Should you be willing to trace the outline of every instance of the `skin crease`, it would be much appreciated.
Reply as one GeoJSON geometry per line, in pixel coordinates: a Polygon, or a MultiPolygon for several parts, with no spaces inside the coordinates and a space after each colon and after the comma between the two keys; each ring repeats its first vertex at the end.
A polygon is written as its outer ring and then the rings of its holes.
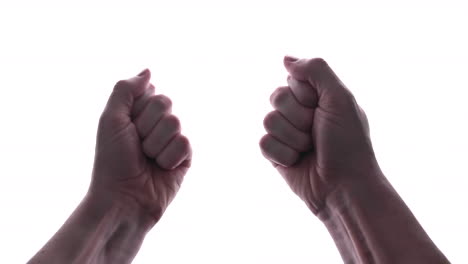
{"type": "Polygon", "coordinates": [[[154,95],[154,86],[149,83],[150,77],[150,70],[145,70],[139,76],[118,82],[100,119],[97,137],[95,160],[91,183],[89,192],[100,196],[113,197],[124,202],[130,200],[135,201],[158,221],[178,191],[185,175],[191,164],[191,149],[188,139],[180,134],[180,125],[178,119],[170,114],[170,101],[167,97],[154,95]],[[141,133],[142,126],[134,125],[138,122],[143,125],[150,124],[154,125],[153,129],[160,129],[154,138],[159,138],[167,134],[166,140],[153,140],[151,146],[145,145],[150,136],[151,125],[145,129],[145,133],[141,133]],[[125,97],[125,92],[119,93],[119,88],[122,90],[133,89],[137,99],[134,103],[132,97],[125,97]],[[122,96],[126,106],[114,106],[112,98],[122,96]],[[163,105],[162,101],[166,102],[167,107],[152,107],[151,103],[158,106],[163,105]],[[150,148],[157,148],[156,153],[152,152],[149,156],[150,148]],[[125,108],[133,104],[130,114],[125,108]],[[164,99],[150,101],[155,98],[164,99]],[[174,126],[167,126],[170,122],[174,126]],[[166,121],[165,126],[161,126],[166,121]],[[141,134],[146,134],[143,138],[141,134]]]}
{"type": "MultiPolygon", "coordinates": [[[[260,147],[264,156],[270,160],[292,189],[324,223],[334,240],[345,263],[426,263],[450,263],[436,247],[380,170],[371,143],[367,117],[353,96],[323,59],[300,59],[285,57],[284,64],[289,73],[288,86],[278,88],[272,95],[270,100],[275,110],[266,115],[264,123],[267,133],[260,141],[260,147]]],[[[154,95],[155,87],[150,82],[151,75],[148,69],[136,76],[117,83],[100,118],[96,142],[95,157],[91,183],[87,195],[62,227],[28,263],[131,263],[137,253],[147,233],[159,220],[175,196],[191,163],[192,152],[189,141],[181,133],[180,121],[171,112],[171,100],[163,95],[154,95]]]]}
{"type": "Polygon", "coordinates": [[[282,137],[270,131],[281,131],[281,122],[275,122],[269,113],[263,122],[268,133],[260,141],[260,146],[265,157],[270,160],[292,189],[311,209],[316,214],[323,206],[326,196],[339,185],[347,182],[351,171],[356,171],[361,168],[370,167],[376,162],[370,138],[369,125],[365,113],[359,106],[351,93],[333,72],[325,61],[321,59],[305,60],[285,57],[284,64],[290,75],[288,79],[289,87],[280,87],[272,95],[270,100],[276,112],[280,112],[284,118],[283,123],[288,121],[294,131],[282,137]],[[309,137],[311,142],[303,142],[302,148],[295,147],[293,141],[304,136],[309,137]],[[314,79],[308,77],[314,71],[319,73],[320,78],[314,79]],[[293,121],[288,117],[293,117],[298,120],[293,121]]]}
{"type": "Polygon", "coordinates": [[[146,235],[159,220],[179,190],[185,175],[191,164],[192,151],[188,139],[181,134],[180,122],[171,112],[172,101],[164,95],[155,95],[155,87],[150,83],[151,73],[146,69],[135,77],[117,82],[99,120],[95,151],[95,158],[91,182],[87,193],[75,210],[58,231],[28,263],[94,263],[131,263],[138,251],[146,235]]]}
{"type": "Polygon", "coordinates": [[[432,241],[380,169],[371,143],[368,120],[365,113],[357,103],[353,95],[339,79],[323,59],[300,59],[285,56],[284,65],[289,73],[288,86],[276,89],[270,99],[274,110],[265,116],[264,125],[267,133],[260,141],[260,147],[264,156],[270,160],[292,189],[307,205],[326,227],[334,240],[344,263],[379,264],[450,263],[447,259],[432,241]]]}

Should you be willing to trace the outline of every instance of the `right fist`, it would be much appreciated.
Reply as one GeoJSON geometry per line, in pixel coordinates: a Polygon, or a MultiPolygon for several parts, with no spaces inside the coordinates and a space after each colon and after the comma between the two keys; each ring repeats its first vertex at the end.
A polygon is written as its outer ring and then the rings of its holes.
{"type": "Polygon", "coordinates": [[[264,156],[270,160],[292,189],[306,204],[316,215],[324,205],[327,195],[339,187],[354,184],[369,175],[369,170],[376,169],[377,164],[371,142],[367,117],[356,101],[353,95],[339,79],[326,62],[321,58],[309,59],[298,59],[290,57],[285,57],[284,64],[290,75],[288,79],[288,86],[280,87],[269,97],[274,110],[265,116],[264,125],[267,133],[260,141],[260,147],[264,156]]]}
{"type": "Polygon", "coordinates": [[[130,79],[120,81],[116,84],[100,119],[96,144],[96,150],[92,181],[89,191],[96,197],[116,203],[131,206],[124,206],[124,208],[139,208],[144,214],[149,215],[153,222],[158,221],[177,193],[182,183],[184,176],[190,167],[192,151],[188,139],[181,134],[181,126],[178,118],[172,114],[171,108],[172,104],[169,98],[161,94],[155,95],[155,88],[150,82],[151,75],[148,69],[130,79]]]}

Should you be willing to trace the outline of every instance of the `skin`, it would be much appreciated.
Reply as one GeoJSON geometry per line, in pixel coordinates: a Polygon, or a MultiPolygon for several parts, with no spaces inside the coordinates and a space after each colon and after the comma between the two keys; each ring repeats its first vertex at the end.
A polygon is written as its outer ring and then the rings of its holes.
{"type": "Polygon", "coordinates": [[[375,157],[370,139],[369,126],[365,113],[358,105],[352,94],[344,85],[322,59],[306,60],[299,60],[293,63],[287,57],[283,62],[290,75],[288,79],[288,86],[277,88],[270,97],[270,101],[275,110],[266,115],[264,122],[264,127],[268,133],[260,141],[262,152],[266,158],[270,160],[298,196],[304,200],[315,214],[324,206],[325,198],[340,185],[355,179],[350,179],[349,173],[359,174],[360,170],[369,169],[375,166],[375,157]]]}
{"type": "Polygon", "coordinates": [[[92,179],[88,192],[75,211],[59,230],[47,243],[28,263],[131,263],[139,249],[147,233],[159,220],[175,196],[191,163],[191,149],[189,141],[181,133],[180,122],[171,112],[171,101],[163,95],[154,95],[155,89],[150,82],[150,70],[145,70],[139,75],[129,79],[120,81],[116,84],[99,121],[92,179]]]}
{"type": "Polygon", "coordinates": [[[118,199],[134,201],[157,220],[159,219],[178,191],[185,175],[191,164],[191,148],[188,139],[181,134],[181,125],[177,117],[171,114],[172,101],[164,95],[154,95],[154,86],[149,83],[151,73],[146,69],[141,76],[118,82],[101,117],[98,130],[96,150],[92,180],[89,192],[109,196],[114,196],[118,199]],[[132,96],[139,99],[134,100],[132,96]]]}
{"type": "Polygon", "coordinates": [[[369,130],[369,124],[365,113],[359,105],[350,90],[344,85],[326,62],[322,59],[300,59],[286,56],[283,64],[289,73],[288,86],[278,88],[272,94],[270,100],[274,110],[265,117],[264,124],[267,134],[262,137],[259,144],[263,154],[283,177],[291,188],[322,221],[332,236],[345,263],[450,263],[430,239],[401,198],[393,188],[380,169],[373,150],[369,130]]]}
{"type": "MultiPolygon", "coordinates": [[[[270,100],[275,110],[266,115],[264,123],[267,133],[260,141],[261,152],[275,167],[292,189],[324,224],[332,236],[345,263],[450,263],[430,239],[411,212],[380,170],[372,147],[367,117],[351,93],[323,59],[301,59],[286,57],[283,63],[289,73],[288,86],[278,88],[272,95],[270,100]]],[[[90,187],[82,202],[59,230],[28,263],[131,263],[143,242],[146,235],[159,220],[177,193],[185,175],[190,166],[192,153],[189,141],[181,133],[180,122],[171,112],[171,101],[163,95],[154,95],[155,88],[150,82],[150,72],[146,70],[137,76],[117,83],[100,118],[97,136],[95,158],[90,187]]]]}

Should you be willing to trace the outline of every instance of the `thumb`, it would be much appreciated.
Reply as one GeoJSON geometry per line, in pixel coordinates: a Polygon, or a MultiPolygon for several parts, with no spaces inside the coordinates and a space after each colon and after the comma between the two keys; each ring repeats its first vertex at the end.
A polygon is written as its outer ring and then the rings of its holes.
{"type": "Polygon", "coordinates": [[[329,66],[325,60],[321,58],[305,59],[300,59],[290,56],[284,56],[284,65],[286,69],[293,78],[300,81],[307,82],[316,89],[319,99],[323,93],[333,92],[340,91],[345,91],[345,86],[334,72],[329,66]]]}
{"type": "Polygon", "coordinates": [[[124,80],[118,81],[114,87],[113,91],[109,98],[104,112],[111,115],[115,115],[130,118],[130,116],[133,104],[136,98],[143,94],[148,86],[151,75],[150,71],[146,69],[141,72],[141,73],[134,77],[124,80]]]}

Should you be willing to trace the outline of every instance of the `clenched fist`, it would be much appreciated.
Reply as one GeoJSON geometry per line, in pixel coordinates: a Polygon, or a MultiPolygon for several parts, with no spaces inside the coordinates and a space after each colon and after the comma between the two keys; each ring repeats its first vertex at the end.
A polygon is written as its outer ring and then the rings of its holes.
{"type": "Polygon", "coordinates": [[[92,180],[89,192],[101,199],[110,199],[124,203],[132,203],[142,209],[157,221],[161,216],[178,191],[191,162],[191,149],[188,139],[181,134],[181,127],[178,118],[171,114],[171,102],[169,98],[163,95],[154,95],[155,88],[150,82],[150,71],[145,69],[142,73],[130,79],[119,81],[115,86],[99,122],[92,180]]]}
{"type": "Polygon", "coordinates": [[[278,88],[271,96],[270,101],[275,110],[269,113],[264,120],[264,126],[267,133],[260,141],[260,145],[263,155],[271,161],[296,194],[305,201],[309,208],[316,214],[321,210],[328,195],[342,187],[356,184],[370,173],[364,173],[378,166],[373,150],[369,133],[369,127],[366,115],[357,103],[353,95],[339,79],[326,62],[322,59],[298,59],[290,57],[285,57],[284,64],[289,73],[288,86],[278,88]]]}

